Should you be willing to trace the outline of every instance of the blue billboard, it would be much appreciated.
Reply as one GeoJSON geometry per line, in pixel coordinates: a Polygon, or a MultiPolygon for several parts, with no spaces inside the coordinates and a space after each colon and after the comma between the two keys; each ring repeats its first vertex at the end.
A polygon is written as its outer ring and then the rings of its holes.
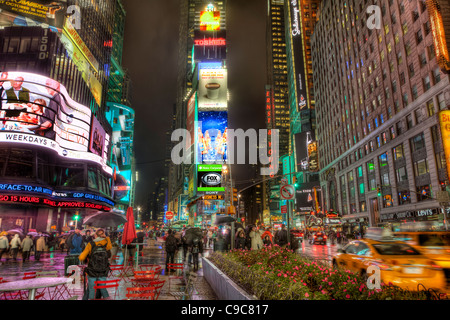
{"type": "Polygon", "coordinates": [[[225,111],[207,111],[203,112],[198,112],[198,122],[197,153],[197,163],[201,164],[222,163],[226,163],[227,149],[227,139],[228,113],[225,111]]]}

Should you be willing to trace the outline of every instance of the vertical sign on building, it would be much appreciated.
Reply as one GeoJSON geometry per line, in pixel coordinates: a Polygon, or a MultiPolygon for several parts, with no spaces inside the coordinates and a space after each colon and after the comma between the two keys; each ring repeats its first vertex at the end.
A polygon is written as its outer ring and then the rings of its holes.
{"type": "Polygon", "coordinates": [[[308,108],[306,84],[305,69],[303,47],[303,37],[301,29],[302,29],[299,3],[298,0],[290,0],[291,30],[291,37],[294,75],[294,79],[296,87],[297,111],[299,111],[308,108]]]}
{"type": "Polygon", "coordinates": [[[438,64],[439,64],[443,71],[448,72],[450,71],[450,60],[444,28],[443,18],[442,15],[443,11],[440,4],[438,0],[427,0],[426,3],[429,14],[429,17],[432,31],[433,39],[434,46],[438,64]]]}
{"type": "Polygon", "coordinates": [[[450,176],[450,110],[444,110],[439,113],[440,124],[441,128],[441,133],[445,156],[447,168],[447,174],[449,178],[450,176]]]}

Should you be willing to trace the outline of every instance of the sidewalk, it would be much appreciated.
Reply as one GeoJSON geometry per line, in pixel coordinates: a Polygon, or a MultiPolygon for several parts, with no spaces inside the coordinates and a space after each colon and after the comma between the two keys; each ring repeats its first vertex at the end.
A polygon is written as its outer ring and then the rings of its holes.
{"type": "MultiPolygon", "coordinates": [[[[21,280],[25,272],[57,270],[60,276],[63,275],[65,253],[57,252],[43,254],[40,262],[34,261],[33,255],[29,261],[23,263],[19,256],[17,261],[9,260],[5,263],[5,254],[0,267],[0,276],[8,281],[21,280]]],[[[146,239],[147,243],[144,246],[143,253],[143,257],[138,257],[138,264],[154,264],[159,265],[163,268],[158,280],[166,280],[165,284],[158,300],[175,300],[175,298],[169,294],[168,275],[165,271],[166,254],[162,243],[159,243],[152,239],[146,239]]],[[[203,277],[201,258],[198,273],[198,278],[195,284],[195,291],[192,300],[217,300],[217,298],[209,285],[203,277]]],[[[130,282],[121,281],[117,293],[116,300],[123,300],[127,291],[126,288],[132,285],[130,282]]],[[[173,280],[171,284],[171,291],[182,291],[183,283],[179,280],[173,280]]],[[[183,262],[183,254],[181,249],[175,257],[175,263],[179,263],[183,262]]],[[[72,290],[80,301],[83,295],[83,288],[72,290]]],[[[203,256],[208,256],[213,249],[204,250],[203,256]]],[[[123,259],[123,251],[116,254],[120,257],[119,264],[123,259]]],[[[108,290],[112,298],[114,295],[114,289],[108,290]]],[[[190,271],[192,267],[185,266],[185,270],[190,271]]]]}

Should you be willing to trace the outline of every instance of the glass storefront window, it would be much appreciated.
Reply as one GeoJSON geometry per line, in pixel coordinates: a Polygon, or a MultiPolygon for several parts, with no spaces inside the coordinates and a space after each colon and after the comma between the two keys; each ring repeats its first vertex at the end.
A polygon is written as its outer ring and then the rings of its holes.
{"type": "Polygon", "coordinates": [[[60,168],[60,185],[66,187],[78,187],[85,186],[84,171],[84,166],[80,164],[74,164],[70,167],[64,168],[60,168]]]}
{"type": "Polygon", "coordinates": [[[411,203],[410,194],[410,192],[408,191],[402,191],[398,193],[399,206],[400,205],[407,204],[411,203]]]}
{"type": "Polygon", "coordinates": [[[34,155],[31,150],[15,149],[11,149],[8,155],[7,160],[5,171],[5,177],[20,177],[31,178],[34,176],[33,171],[34,155]]]}
{"type": "Polygon", "coordinates": [[[94,168],[89,168],[88,171],[88,187],[96,190],[101,191],[99,187],[99,183],[97,175],[97,170],[94,168]]]}

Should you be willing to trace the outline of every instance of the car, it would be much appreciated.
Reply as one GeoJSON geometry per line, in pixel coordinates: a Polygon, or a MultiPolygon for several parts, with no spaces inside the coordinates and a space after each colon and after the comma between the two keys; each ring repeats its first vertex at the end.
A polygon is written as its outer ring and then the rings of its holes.
{"type": "Polygon", "coordinates": [[[310,243],[314,245],[317,244],[321,244],[326,245],[327,241],[327,236],[322,232],[315,232],[310,240],[310,243]]]}
{"type": "Polygon", "coordinates": [[[433,260],[422,254],[417,250],[408,244],[397,240],[393,236],[388,238],[384,237],[378,238],[366,238],[359,240],[352,241],[337,252],[332,261],[334,267],[340,269],[349,270],[358,273],[362,276],[366,277],[373,272],[366,270],[371,266],[378,267],[380,271],[380,281],[386,284],[390,283],[404,289],[415,291],[426,289],[433,289],[439,292],[443,293],[447,292],[445,275],[442,268],[433,260]]]}
{"type": "Polygon", "coordinates": [[[394,232],[394,237],[398,240],[403,241],[413,247],[424,255],[434,260],[438,265],[442,267],[446,277],[447,285],[450,289],[450,232],[446,231],[441,231],[405,232],[394,232]]]}
{"type": "Polygon", "coordinates": [[[291,249],[295,250],[299,248],[301,243],[303,242],[303,238],[304,234],[302,231],[298,230],[292,230],[290,231],[291,241],[291,249]]]}

